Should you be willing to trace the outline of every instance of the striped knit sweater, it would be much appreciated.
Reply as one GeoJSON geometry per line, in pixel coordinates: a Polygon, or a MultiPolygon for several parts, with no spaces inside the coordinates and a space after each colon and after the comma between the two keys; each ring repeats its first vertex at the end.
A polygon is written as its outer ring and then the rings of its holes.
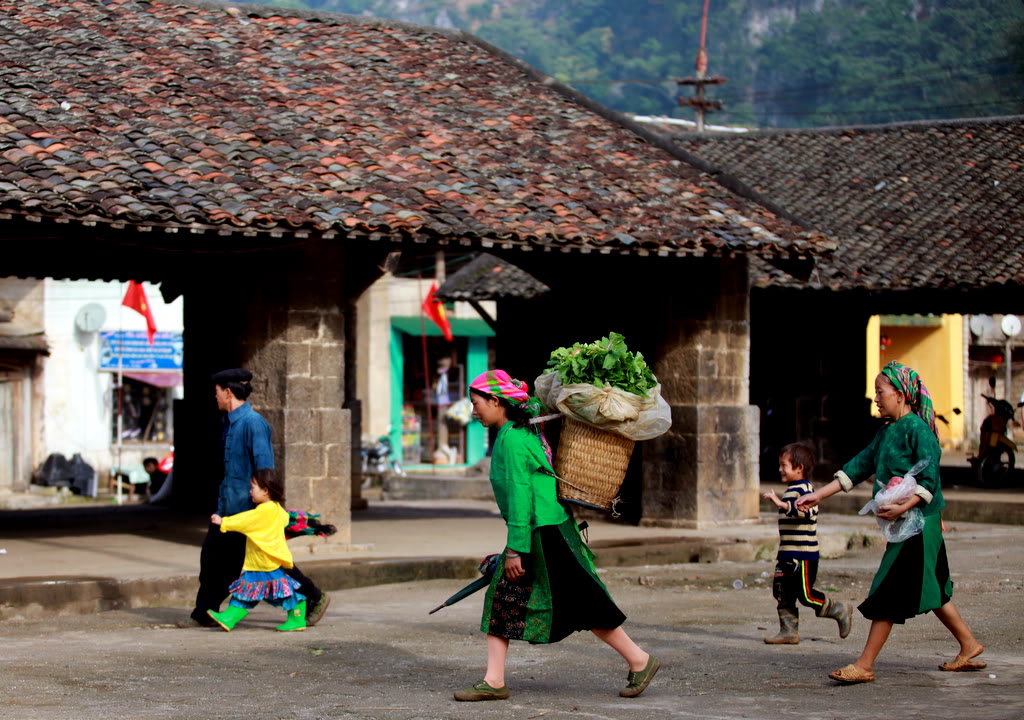
{"type": "Polygon", "coordinates": [[[796,504],[798,498],[813,491],[810,480],[803,479],[789,484],[780,498],[786,507],[780,509],[778,522],[780,541],[777,559],[817,560],[819,556],[819,548],[816,529],[818,510],[817,506],[806,511],[797,511],[796,504]]]}

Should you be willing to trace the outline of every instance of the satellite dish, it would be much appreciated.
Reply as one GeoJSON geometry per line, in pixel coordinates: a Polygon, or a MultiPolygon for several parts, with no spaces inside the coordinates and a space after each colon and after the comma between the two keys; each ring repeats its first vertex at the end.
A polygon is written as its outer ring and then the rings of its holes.
{"type": "Polygon", "coordinates": [[[969,328],[974,336],[980,338],[984,336],[992,325],[991,317],[987,315],[971,315],[969,322],[969,328]]]}
{"type": "Polygon", "coordinates": [[[96,303],[89,303],[81,308],[75,316],[75,325],[81,332],[88,333],[99,331],[106,319],[106,312],[102,306],[96,303]]]}
{"type": "Polygon", "coordinates": [[[1015,337],[1021,330],[1022,324],[1020,319],[1015,315],[1004,315],[999,326],[1005,336],[1010,337],[1015,337]]]}

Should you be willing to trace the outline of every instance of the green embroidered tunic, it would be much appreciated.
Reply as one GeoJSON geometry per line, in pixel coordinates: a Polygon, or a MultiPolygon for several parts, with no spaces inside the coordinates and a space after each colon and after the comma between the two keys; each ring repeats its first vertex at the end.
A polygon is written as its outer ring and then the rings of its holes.
{"type": "Polygon", "coordinates": [[[930,463],[916,478],[918,484],[914,492],[924,500],[918,506],[925,520],[921,541],[912,538],[900,543],[888,543],[878,571],[873,581],[869,597],[876,592],[906,548],[922,548],[923,557],[913,563],[913,567],[921,567],[921,578],[905,578],[907,591],[920,588],[916,612],[921,614],[938,608],[952,596],[952,583],[943,567],[936,573],[940,552],[944,566],[945,560],[940,514],[944,506],[939,471],[941,449],[935,435],[925,422],[916,414],[910,413],[880,429],[870,444],[843,467],[835,476],[845,491],[875,475],[872,496],[885,487],[894,476],[903,476],[918,461],[927,457],[930,463]]]}
{"type": "Polygon", "coordinates": [[[597,591],[613,606],[606,588],[599,578],[593,562],[594,555],[583,542],[571,513],[558,501],[555,479],[538,437],[528,428],[518,428],[509,421],[499,430],[492,452],[490,478],[497,505],[507,527],[507,548],[523,554],[524,564],[529,566],[530,582],[518,588],[501,582],[504,574],[504,553],[500,559],[485,597],[481,627],[482,632],[538,643],[555,642],[561,638],[552,635],[554,601],[549,573],[551,558],[546,558],[541,529],[556,525],[558,539],[567,547],[571,557],[598,587],[597,591]]]}
{"type": "Polygon", "coordinates": [[[570,518],[570,514],[558,501],[554,475],[537,436],[528,428],[517,428],[509,421],[499,430],[492,453],[490,480],[499,511],[507,526],[507,548],[528,554],[531,550],[531,534],[536,528],[547,525],[558,525],[570,518]]]}

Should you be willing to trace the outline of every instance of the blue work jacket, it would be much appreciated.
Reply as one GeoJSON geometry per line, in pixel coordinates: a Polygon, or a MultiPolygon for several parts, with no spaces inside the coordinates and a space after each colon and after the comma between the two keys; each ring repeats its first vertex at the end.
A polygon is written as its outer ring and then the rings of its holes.
{"type": "Polygon", "coordinates": [[[272,435],[270,424],[247,403],[226,414],[223,439],[224,451],[224,477],[219,488],[217,515],[228,516],[255,508],[250,496],[250,480],[258,470],[275,468],[271,439],[272,435]]]}

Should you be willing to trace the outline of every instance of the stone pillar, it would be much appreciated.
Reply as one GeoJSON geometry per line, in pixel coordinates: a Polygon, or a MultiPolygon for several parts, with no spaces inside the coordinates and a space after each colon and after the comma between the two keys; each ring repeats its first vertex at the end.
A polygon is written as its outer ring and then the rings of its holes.
{"type": "Polygon", "coordinates": [[[307,249],[304,262],[287,274],[271,294],[277,299],[265,298],[267,338],[251,350],[247,366],[259,381],[259,410],[272,425],[278,469],[285,481],[288,506],[321,514],[325,522],[334,524],[339,529],[330,542],[351,543],[351,461],[352,444],[350,411],[345,408],[345,317],[338,279],[329,269],[340,266],[336,258],[322,257],[321,253],[307,249]]]}
{"type": "Polygon", "coordinates": [[[758,518],[758,410],[749,404],[749,280],[745,257],[691,266],[678,277],[678,291],[670,296],[664,309],[665,334],[657,352],[654,371],[662,385],[662,394],[672,408],[673,426],[667,434],[643,444],[642,524],[700,528],[758,518]]]}

